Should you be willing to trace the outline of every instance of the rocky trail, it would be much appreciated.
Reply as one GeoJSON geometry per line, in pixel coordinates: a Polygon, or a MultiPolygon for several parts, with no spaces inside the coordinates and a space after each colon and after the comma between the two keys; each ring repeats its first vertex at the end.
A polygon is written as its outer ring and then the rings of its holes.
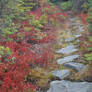
{"type": "Polygon", "coordinates": [[[79,17],[71,17],[69,20],[69,21],[68,25],[65,26],[67,26],[62,32],[62,29],[58,31],[57,43],[57,47],[58,47],[56,51],[55,52],[55,53],[57,57],[56,61],[58,65],[58,69],[53,71],[52,70],[52,75],[58,78],[60,80],[55,80],[50,83],[50,87],[48,91],[46,92],[92,92],[92,83],[91,83],[84,81],[79,82],[72,79],[75,79],[74,75],[78,74],[76,73],[80,73],[85,69],[85,65],[81,62],[82,60],[82,59],[79,52],[80,46],[79,48],[79,43],[80,39],[79,39],[81,35],[84,31],[84,26],[81,21],[79,17]]]}

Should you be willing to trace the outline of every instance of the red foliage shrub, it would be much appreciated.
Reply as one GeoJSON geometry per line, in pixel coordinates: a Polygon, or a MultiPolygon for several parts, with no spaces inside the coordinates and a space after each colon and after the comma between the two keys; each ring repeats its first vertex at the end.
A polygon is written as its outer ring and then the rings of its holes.
{"type": "MultiPolygon", "coordinates": [[[[35,11],[28,12],[29,15],[35,15],[37,20],[39,20],[44,13],[47,13],[47,24],[43,26],[40,30],[41,34],[39,35],[42,36],[45,34],[47,35],[41,39],[38,39],[36,36],[36,34],[40,31],[35,30],[35,27],[31,25],[30,26],[29,20],[25,20],[23,21],[19,20],[19,23],[21,23],[21,28],[20,26],[19,31],[14,34],[10,35],[7,35],[7,37],[9,37],[13,39],[13,41],[7,41],[7,39],[3,37],[0,37],[2,40],[2,42],[0,42],[0,46],[9,47],[11,50],[12,54],[9,56],[4,56],[0,57],[0,92],[28,92],[25,90],[29,89],[32,90],[36,88],[32,83],[26,80],[26,78],[29,73],[31,65],[36,65],[44,67],[44,66],[48,66],[48,63],[53,61],[54,55],[52,49],[51,51],[51,46],[43,46],[43,44],[47,44],[55,42],[56,38],[55,31],[55,27],[53,27],[50,23],[50,26],[48,27],[50,19],[52,18],[56,21],[57,19],[61,21],[65,20],[61,18],[61,15],[66,16],[68,16],[64,13],[61,13],[60,9],[58,13],[57,12],[58,8],[55,9],[48,5],[47,8],[51,9],[49,10],[55,12],[49,12],[48,10],[42,11],[44,10],[40,8],[35,11]],[[31,26],[31,29],[30,30],[26,32],[24,29],[25,27],[30,28],[31,26]]],[[[16,22],[13,23],[17,24],[16,22]]],[[[45,6],[44,8],[46,8],[45,6]]]]}
{"type": "Polygon", "coordinates": [[[89,25],[88,24],[86,20],[88,16],[88,14],[86,13],[81,13],[80,16],[82,20],[85,25],[89,25]]]}
{"type": "Polygon", "coordinates": [[[24,90],[26,90],[28,88],[34,89],[36,87],[34,86],[30,83],[26,82],[25,78],[26,76],[29,72],[29,65],[22,61],[18,61],[12,64],[9,62],[4,61],[4,62],[0,64],[0,92],[24,92],[24,90]]]}

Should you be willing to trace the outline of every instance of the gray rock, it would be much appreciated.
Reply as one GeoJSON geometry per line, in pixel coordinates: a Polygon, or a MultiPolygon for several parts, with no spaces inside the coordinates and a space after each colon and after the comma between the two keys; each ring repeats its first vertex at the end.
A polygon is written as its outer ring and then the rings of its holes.
{"type": "Polygon", "coordinates": [[[62,39],[57,39],[57,43],[58,45],[62,45],[62,39]]]}
{"type": "Polygon", "coordinates": [[[73,22],[69,25],[74,26],[80,26],[80,23],[75,23],[73,22]]]}
{"type": "Polygon", "coordinates": [[[80,37],[82,35],[79,34],[75,34],[77,35],[73,35],[75,36],[70,38],[65,39],[65,42],[71,42],[80,37]]]}
{"type": "Polygon", "coordinates": [[[55,81],[51,82],[50,87],[50,89],[46,92],[92,92],[92,83],[84,82],[72,82],[64,80],[60,81],[55,81]]]}
{"type": "Polygon", "coordinates": [[[76,49],[74,45],[70,45],[66,47],[58,50],[57,52],[56,50],[56,53],[63,54],[70,54],[74,52],[78,51],[78,49],[76,49]]]}
{"type": "Polygon", "coordinates": [[[68,19],[72,22],[76,19],[74,18],[73,18],[68,19]]]}
{"type": "Polygon", "coordinates": [[[85,27],[80,27],[79,25],[79,32],[82,32],[86,30],[82,29],[85,27]]]}
{"type": "Polygon", "coordinates": [[[66,66],[64,67],[70,68],[78,72],[83,70],[85,67],[85,65],[80,63],[70,62],[63,65],[66,66]]]}
{"type": "Polygon", "coordinates": [[[75,40],[75,37],[73,37],[65,39],[65,42],[70,42],[75,40]]]}
{"type": "Polygon", "coordinates": [[[60,78],[58,79],[63,79],[70,75],[70,70],[65,69],[63,70],[58,70],[52,71],[53,76],[60,78]]]}
{"type": "Polygon", "coordinates": [[[67,29],[69,30],[66,30],[67,34],[71,36],[73,35],[71,31],[72,30],[67,29]]]}
{"type": "Polygon", "coordinates": [[[80,34],[76,35],[75,34],[75,38],[78,38],[82,35],[80,34]]]}
{"type": "Polygon", "coordinates": [[[78,56],[80,55],[73,55],[71,56],[67,56],[63,58],[57,60],[58,65],[59,64],[62,64],[73,61],[74,60],[80,57],[78,56]]]}
{"type": "Polygon", "coordinates": [[[80,42],[79,38],[78,40],[75,41],[80,42]]]}

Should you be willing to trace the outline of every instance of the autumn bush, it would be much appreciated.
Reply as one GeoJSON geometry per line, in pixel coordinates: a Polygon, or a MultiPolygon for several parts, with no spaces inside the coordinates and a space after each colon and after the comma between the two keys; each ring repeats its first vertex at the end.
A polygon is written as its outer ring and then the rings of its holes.
{"type": "Polygon", "coordinates": [[[84,48],[85,55],[83,56],[85,57],[87,61],[91,61],[91,49],[92,51],[91,47],[92,43],[91,45],[92,39],[92,34],[91,30],[92,32],[91,26],[92,28],[92,12],[91,14],[92,10],[91,7],[92,9],[91,3],[92,5],[92,2],[88,0],[88,4],[87,2],[86,6],[88,10],[86,13],[82,13],[81,16],[81,18],[84,24],[86,25],[86,30],[85,28],[86,34],[82,37],[84,38],[81,38],[85,40],[82,42],[84,44],[81,44],[84,48]]]}
{"type": "Polygon", "coordinates": [[[83,78],[87,81],[92,81],[92,72],[91,74],[92,70],[92,1],[88,0],[88,2],[83,4],[85,5],[83,7],[87,8],[83,10],[86,10],[86,12],[83,11],[81,14],[81,18],[84,25],[85,25],[85,30],[84,28],[85,31],[81,37],[80,40],[81,40],[80,43],[80,51],[83,58],[83,63],[86,64],[87,68],[88,69],[84,70],[84,74],[83,72],[84,77],[80,76],[83,78]]]}
{"type": "Polygon", "coordinates": [[[44,69],[45,72],[47,68],[49,72],[49,69],[48,64],[49,66],[52,62],[53,64],[54,55],[52,47],[53,43],[57,42],[56,41],[56,27],[55,23],[61,21],[59,22],[64,21],[67,16],[67,14],[62,12],[58,7],[54,6],[49,4],[42,7],[43,6],[40,6],[41,1],[40,3],[38,0],[35,1],[33,0],[15,0],[16,2],[11,1],[7,3],[7,6],[4,12],[7,14],[2,17],[2,19],[3,27],[1,31],[0,38],[0,92],[35,92],[35,90],[42,86],[41,83],[47,83],[48,79],[49,78],[45,76],[47,75],[42,71],[42,74],[40,69],[44,69]],[[5,12],[7,9],[10,12],[5,12]],[[34,70],[37,68],[39,70],[34,70]],[[9,16],[7,16],[8,13],[9,13],[9,16]],[[39,76],[37,75],[40,74],[39,76]],[[38,4],[38,8],[37,6],[38,4]],[[42,76],[43,74],[43,78],[42,76]]]}

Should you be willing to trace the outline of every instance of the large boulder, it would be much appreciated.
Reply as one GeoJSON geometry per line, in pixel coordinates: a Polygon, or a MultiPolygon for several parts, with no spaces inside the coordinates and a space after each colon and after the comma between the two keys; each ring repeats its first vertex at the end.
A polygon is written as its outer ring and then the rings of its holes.
{"type": "Polygon", "coordinates": [[[55,81],[51,82],[50,87],[50,89],[46,92],[92,92],[92,83],[84,82],[72,82],[64,80],[60,81],[55,81]]]}

